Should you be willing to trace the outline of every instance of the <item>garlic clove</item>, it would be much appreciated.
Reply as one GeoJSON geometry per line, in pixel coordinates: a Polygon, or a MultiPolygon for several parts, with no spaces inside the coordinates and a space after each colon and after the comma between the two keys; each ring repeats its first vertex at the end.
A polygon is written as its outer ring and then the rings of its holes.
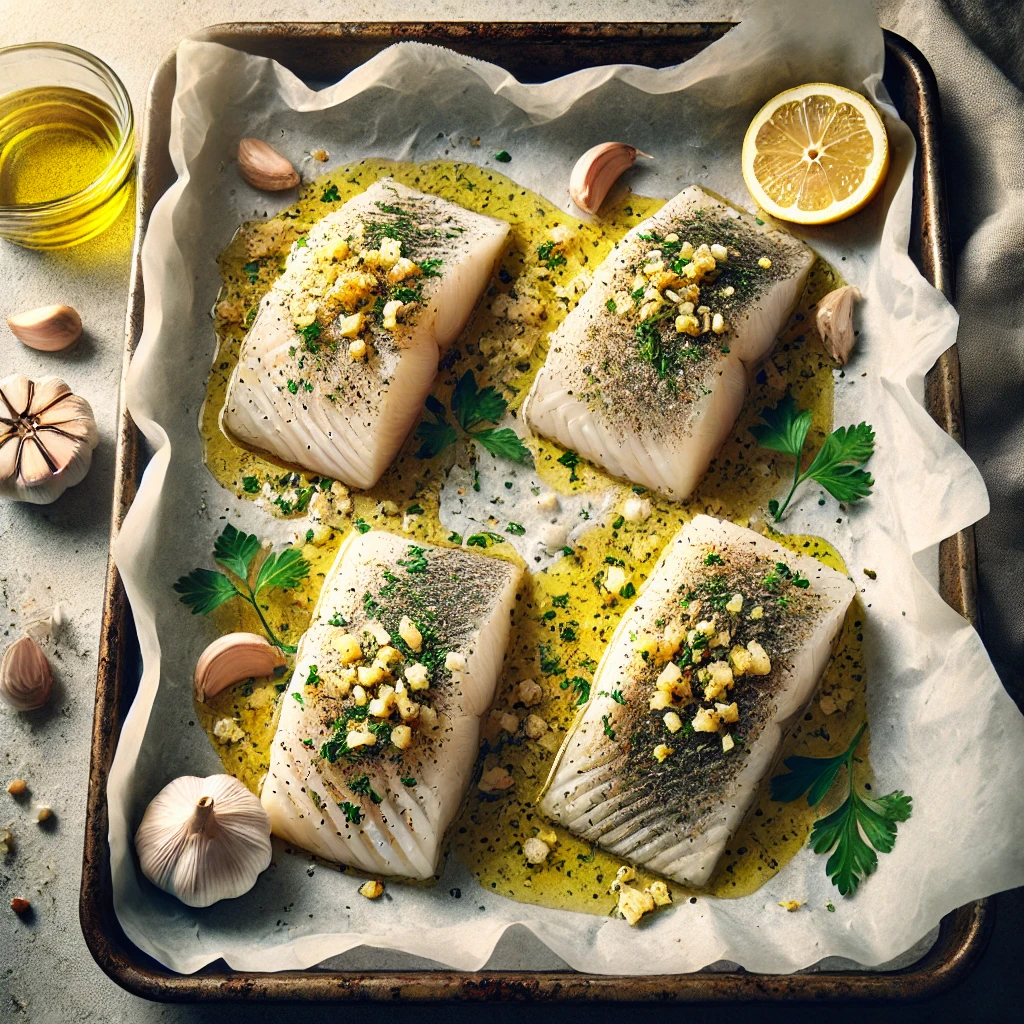
{"type": "Polygon", "coordinates": [[[22,636],[8,647],[0,664],[0,698],[15,710],[28,711],[37,709],[46,704],[52,694],[53,680],[51,668],[45,654],[36,642],[27,636],[22,636]]]}
{"type": "Polygon", "coordinates": [[[51,466],[47,459],[43,449],[36,438],[28,437],[22,443],[18,475],[19,481],[23,487],[37,487],[43,483],[52,475],[51,466]]]}
{"type": "Polygon", "coordinates": [[[591,214],[596,214],[613,185],[626,170],[633,166],[638,155],[650,156],[629,145],[617,142],[600,144],[591,148],[579,158],[570,176],[569,193],[572,200],[580,209],[591,214]]]}
{"type": "Polygon", "coordinates": [[[844,286],[830,292],[819,301],[816,316],[817,328],[828,351],[840,366],[845,365],[855,344],[855,337],[853,325],[853,315],[855,302],[863,298],[857,286],[844,286]]]}
{"type": "Polygon", "coordinates": [[[40,351],[60,351],[68,349],[78,341],[82,333],[82,321],[76,310],[69,305],[54,305],[30,310],[7,318],[8,325],[16,337],[27,346],[40,351]]]}
{"type": "Polygon", "coordinates": [[[299,184],[300,178],[293,166],[288,160],[264,141],[253,138],[242,138],[238,148],[238,168],[240,176],[253,187],[261,190],[278,191],[293,188],[299,184]]]}
{"type": "Polygon", "coordinates": [[[251,633],[238,632],[225,635],[212,642],[204,651],[198,660],[194,675],[195,696],[198,701],[204,702],[230,685],[253,677],[260,678],[278,674],[286,663],[283,653],[263,636],[251,633]]]}
{"type": "Polygon", "coordinates": [[[15,374],[0,381],[0,400],[7,410],[0,410],[0,416],[7,416],[16,418],[24,414],[28,409],[32,395],[31,381],[23,375],[15,374]]]}
{"type": "Polygon", "coordinates": [[[187,776],[173,780],[149,803],[134,839],[142,871],[148,879],[189,906],[204,907],[226,898],[235,898],[250,890],[271,861],[270,820],[259,799],[230,775],[217,775],[206,778],[187,776]]]}
{"type": "Polygon", "coordinates": [[[91,407],[85,399],[75,396],[65,382],[55,377],[32,380],[19,373],[0,380],[0,496],[36,503],[51,503],[68,487],[79,483],[88,472],[99,437],[91,407]]]}

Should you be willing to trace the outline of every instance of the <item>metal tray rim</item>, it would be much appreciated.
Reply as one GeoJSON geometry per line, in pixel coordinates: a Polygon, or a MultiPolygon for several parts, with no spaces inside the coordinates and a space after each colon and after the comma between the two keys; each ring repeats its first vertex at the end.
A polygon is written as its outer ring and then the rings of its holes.
{"type": "MultiPolygon", "coordinates": [[[[132,944],[122,932],[112,908],[105,787],[121,721],[127,706],[126,673],[135,636],[125,591],[111,557],[108,561],[102,618],[80,899],[80,920],[85,940],[97,964],[114,982],[137,996],[168,1002],[246,999],[318,1001],[332,999],[397,1000],[416,1002],[451,1000],[749,1002],[754,1001],[919,999],[940,994],[960,981],[980,957],[992,928],[991,901],[978,900],[944,917],[936,944],[920,962],[895,972],[820,972],[785,975],[759,975],[740,970],[646,977],[594,975],[571,972],[461,971],[387,972],[302,971],[271,974],[209,969],[189,976],[171,973],[132,944]]],[[[546,42],[709,42],[732,27],[731,23],[703,23],[403,22],[399,23],[237,22],[211,26],[191,37],[243,44],[254,39],[320,39],[378,41],[423,37],[451,43],[479,40],[546,42]]],[[[916,104],[907,106],[919,145],[917,173],[923,204],[919,216],[921,270],[948,297],[952,297],[952,274],[939,146],[939,98],[934,74],[920,51],[901,36],[885,31],[886,54],[899,63],[916,104]]],[[[173,82],[173,51],[154,73],[147,100],[120,392],[111,542],[115,538],[135,493],[142,466],[142,440],[124,405],[126,370],[141,330],[143,302],[140,251],[153,204],[159,195],[152,165],[153,119],[173,82]]],[[[967,529],[940,545],[940,590],[947,601],[973,623],[977,620],[973,530],[967,529]]],[[[958,361],[955,346],[942,355],[926,381],[926,403],[935,420],[961,443],[963,435],[958,361]]]]}

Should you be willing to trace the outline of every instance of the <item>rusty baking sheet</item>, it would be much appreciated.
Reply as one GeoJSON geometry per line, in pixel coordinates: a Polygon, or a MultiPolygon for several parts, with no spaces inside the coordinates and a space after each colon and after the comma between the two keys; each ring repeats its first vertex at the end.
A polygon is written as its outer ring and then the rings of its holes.
{"type": "MultiPolygon", "coordinates": [[[[139,659],[135,629],[125,592],[111,559],[107,571],[92,744],[80,910],[84,938],[98,964],[119,985],[140,996],[163,1001],[364,999],[368,1000],[647,1001],[714,1002],[765,1000],[902,1000],[933,995],[955,984],[971,969],[984,947],[993,921],[989,901],[977,901],[946,916],[930,951],[916,963],[897,971],[830,971],[784,975],[759,975],[740,970],[643,977],[596,976],[570,971],[307,971],[272,973],[233,972],[221,961],[187,977],[169,971],[128,941],[113,910],[107,830],[106,786],[120,728],[138,686],[139,659]]],[[[730,23],[628,24],[487,23],[236,23],[211,27],[195,37],[276,59],[310,83],[334,81],[395,41],[420,39],[504,66],[522,81],[541,81],[586,67],[617,62],[663,67],[683,62],[729,30],[730,23]]],[[[926,277],[950,298],[953,284],[939,144],[939,102],[935,78],[921,53],[905,39],[886,31],[885,84],[919,144],[910,253],[926,277]]],[[[124,407],[124,373],[142,330],[143,296],[139,253],[154,204],[175,179],[167,148],[176,71],[173,54],[156,70],[147,101],[139,172],[137,222],[128,304],[116,464],[112,532],[115,536],[134,496],[145,459],[143,441],[124,407]]],[[[977,614],[973,533],[968,529],[942,543],[939,562],[940,590],[949,605],[975,623],[977,614]]],[[[952,348],[942,355],[927,379],[926,398],[931,415],[957,440],[963,441],[958,353],[952,348]]]]}

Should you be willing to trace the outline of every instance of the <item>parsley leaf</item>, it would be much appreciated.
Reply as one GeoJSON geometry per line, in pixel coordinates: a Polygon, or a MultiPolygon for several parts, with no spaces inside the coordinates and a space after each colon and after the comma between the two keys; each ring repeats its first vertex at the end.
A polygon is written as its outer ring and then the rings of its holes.
{"type": "Polygon", "coordinates": [[[219,572],[207,569],[196,569],[187,576],[181,578],[173,585],[173,589],[181,595],[180,601],[191,609],[193,614],[209,614],[227,600],[241,593],[229,579],[219,572]]]}
{"type": "Polygon", "coordinates": [[[470,435],[477,441],[492,455],[522,464],[529,463],[532,457],[529,450],[511,428],[507,428],[493,429],[488,428],[474,432],[470,435]]]}
{"type": "Polygon", "coordinates": [[[855,752],[867,725],[861,727],[845,752],[837,756],[825,758],[790,757],[784,763],[789,772],[772,779],[770,785],[772,798],[781,802],[791,802],[806,794],[809,806],[816,806],[831,788],[841,768],[847,767],[848,796],[836,810],[815,822],[809,841],[814,852],[820,854],[830,853],[825,871],[843,896],[852,895],[864,879],[876,870],[878,862],[877,853],[888,853],[894,848],[898,823],[909,819],[912,812],[912,798],[898,790],[877,798],[861,796],[854,787],[852,764],[855,752]]]}
{"type": "Polygon", "coordinates": [[[340,195],[337,185],[332,183],[324,191],[320,200],[322,202],[336,202],[340,200],[340,195]]]}
{"type": "MultiPolygon", "coordinates": [[[[459,379],[453,391],[450,403],[451,411],[460,427],[494,456],[521,463],[528,463],[532,459],[529,450],[511,428],[488,428],[476,429],[481,422],[498,422],[507,411],[507,402],[492,385],[479,389],[473,371],[468,369],[459,379]]],[[[434,396],[428,396],[425,415],[434,419],[423,418],[414,435],[422,442],[415,455],[422,459],[432,458],[458,441],[458,431],[448,422],[445,408],[434,396]]]]}
{"type": "Polygon", "coordinates": [[[424,459],[432,458],[457,441],[458,435],[454,427],[445,422],[433,422],[424,419],[416,429],[415,436],[421,443],[415,454],[417,458],[424,459]]]}
{"type": "Polygon", "coordinates": [[[310,565],[303,557],[299,548],[291,548],[279,553],[268,552],[258,571],[255,585],[250,585],[248,581],[253,560],[262,547],[258,538],[238,530],[228,523],[214,544],[214,559],[236,576],[243,586],[244,590],[223,573],[208,569],[198,568],[177,580],[173,588],[180,596],[179,600],[195,614],[208,614],[232,597],[240,596],[253,607],[271,642],[285,652],[294,653],[295,647],[281,643],[268,624],[255,597],[264,588],[290,589],[297,586],[309,575],[310,565]]]}
{"type": "Polygon", "coordinates": [[[483,421],[497,422],[504,414],[508,405],[492,385],[478,390],[473,370],[467,370],[457,382],[451,398],[451,408],[459,423],[466,431],[483,421]]]}
{"type": "Polygon", "coordinates": [[[764,409],[761,414],[762,424],[750,429],[761,447],[781,452],[795,459],[793,483],[785,500],[781,505],[773,498],[769,503],[769,510],[777,523],[782,518],[798,486],[806,480],[813,479],[840,502],[854,502],[870,494],[875,480],[862,467],[873,455],[875,434],[872,427],[865,422],[847,427],[839,427],[830,434],[806,470],[801,473],[801,456],[812,419],[811,410],[799,410],[792,396],[788,395],[773,409],[764,409]]]}
{"type": "Polygon", "coordinates": [[[562,454],[556,461],[570,470],[570,475],[569,482],[575,482],[579,480],[576,470],[577,467],[582,460],[578,453],[572,450],[568,450],[562,454]]]}
{"type": "Polygon", "coordinates": [[[251,563],[255,555],[260,549],[260,542],[256,536],[243,533],[228,523],[215,542],[213,552],[215,561],[227,568],[244,581],[247,580],[251,563]]]}

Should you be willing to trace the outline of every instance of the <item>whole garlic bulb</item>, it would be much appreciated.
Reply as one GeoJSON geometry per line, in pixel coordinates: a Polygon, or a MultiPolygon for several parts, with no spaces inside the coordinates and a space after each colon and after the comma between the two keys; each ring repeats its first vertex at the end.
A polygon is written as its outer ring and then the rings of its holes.
{"type": "Polygon", "coordinates": [[[27,635],[19,638],[7,648],[0,663],[0,697],[10,706],[19,711],[35,710],[46,704],[50,697],[53,685],[52,671],[46,655],[35,641],[27,635]]]}
{"type": "Polygon", "coordinates": [[[87,475],[98,440],[96,423],[89,403],[73,394],[65,382],[56,377],[46,377],[37,381],[20,374],[13,374],[0,380],[0,496],[41,504],[53,502],[69,487],[79,483],[87,475]]]}
{"type": "Polygon", "coordinates": [[[224,774],[202,778],[187,775],[171,781],[149,804],[134,838],[142,869],[148,879],[189,906],[204,907],[226,898],[235,898],[249,891],[271,860],[270,820],[259,799],[234,777],[224,774]]]}

